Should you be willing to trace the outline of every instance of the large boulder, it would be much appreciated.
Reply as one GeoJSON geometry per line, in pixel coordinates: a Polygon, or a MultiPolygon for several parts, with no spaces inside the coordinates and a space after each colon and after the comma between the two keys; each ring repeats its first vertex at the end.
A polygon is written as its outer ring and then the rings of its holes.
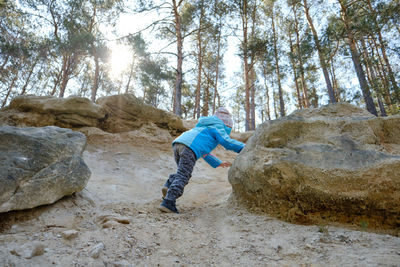
{"type": "Polygon", "coordinates": [[[107,111],[107,117],[103,122],[101,126],[102,129],[108,132],[117,133],[122,132],[126,132],[139,129],[143,126],[148,124],[153,123],[160,128],[167,129],[171,134],[175,135],[186,130],[183,125],[181,118],[176,115],[143,103],[143,101],[130,94],[123,94],[121,95],[117,95],[99,98],[96,102],[100,105],[107,111]]]}
{"type": "Polygon", "coordinates": [[[25,126],[31,126],[40,127],[53,125],[66,128],[85,127],[96,127],[99,125],[99,121],[105,118],[105,112],[102,107],[91,102],[89,99],[81,97],[73,96],[65,98],[59,98],[51,96],[18,96],[13,99],[7,107],[0,112],[0,125],[25,126]]]}
{"type": "Polygon", "coordinates": [[[84,134],[67,129],[51,126],[39,128],[30,127],[26,128],[19,128],[11,126],[0,127],[0,212],[6,212],[12,210],[18,210],[32,208],[41,205],[53,203],[64,196],[80,191],[84,188],[90,177],[91,173],[89,169],[82,159],[82,153],[86,145],[86,138],[84,134]]]}
{"type": "Polygon", "coordinates": [[[249,140],[245,148],[237,158],[229,172],[229,180],[233,189],[232,197],[247,206],[293,222],[308,223],[318,223],[332,221],[374,227],[394,228],[400,226],[400,115],[383,118],[376,118],[364,110],[346,103],[340,103],[319,108],[299,110],[284,118],[263,123],[249,140]]]}

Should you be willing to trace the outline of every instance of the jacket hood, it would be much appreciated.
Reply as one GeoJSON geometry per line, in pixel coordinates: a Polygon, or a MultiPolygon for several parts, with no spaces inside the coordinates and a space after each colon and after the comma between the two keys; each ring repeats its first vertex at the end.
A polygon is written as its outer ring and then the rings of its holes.
{"type": "Polygon", "coordinates": [[[231,128],[226,126],[222,120],[215,116],[211,116],[207,117],[200,117],[198,122],[196,125],[196,127],[202,127],[213,126],[217,127],[224,128],[227,134],[230,135],[231,129],[231,128]]]}

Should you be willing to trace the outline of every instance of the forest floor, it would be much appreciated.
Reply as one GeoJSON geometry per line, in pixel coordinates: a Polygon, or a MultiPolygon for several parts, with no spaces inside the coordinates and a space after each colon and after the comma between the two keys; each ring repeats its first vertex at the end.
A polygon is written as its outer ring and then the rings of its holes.
{"type": "MultiPolygon", "coordinates": [[[[161,188],[169,174],[176,170],[170,143],[152,142],[139,138],[128,143],[116,142],[90,141],[83,155],[85,161],[93,173],[84,191],[62,199],[54,204],[33,209],[0,214],[0,266],[280,266],[400,266],[400,238],[389,234],[371,232],[366,229],[354,229],[347,227],[320,225],[305,226],[292,224],[261,214],[251,213],[229,202],[231,187],[228,181],[228,170],[221,168],[213,169],[202,160],[197,162],[191,179],[177,205],[182,214],[166,214],[158,210],[161,200],[161,188]]],[[[218,149],[215,154],[223,159],[233,161],[235,154],[218,149]]]]}

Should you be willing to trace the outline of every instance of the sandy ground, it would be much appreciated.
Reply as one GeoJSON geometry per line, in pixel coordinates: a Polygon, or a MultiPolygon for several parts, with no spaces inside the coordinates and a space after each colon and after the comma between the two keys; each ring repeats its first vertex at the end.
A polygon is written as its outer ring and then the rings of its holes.
{"type": "MultiPolygon", "coordinates": [[[[228,202],[231,189],[227,179],[227,169],[209,167],[203,160],[198,161],[191,180],[177,204],[181,214],[162,214],[157,208],[161,202],[161,187],[170,173],[176,170],[170,143],[156,143],[138,138],[135,142],[102,144],[91,142],[84,153],[84,158],[93,173],[86,188],[81,192],[65,198],[51,205],[28,210],[0,214],[0,266],[211,266],[400,266],[400,238],[392,235],[374,233],[335,226],[318,225],[308,226],[290,224],[262,214],[253,214],[228,202]]],[[[235,155],[218,148],[216,155],[226,160],[233,160],[235,155]]]]}

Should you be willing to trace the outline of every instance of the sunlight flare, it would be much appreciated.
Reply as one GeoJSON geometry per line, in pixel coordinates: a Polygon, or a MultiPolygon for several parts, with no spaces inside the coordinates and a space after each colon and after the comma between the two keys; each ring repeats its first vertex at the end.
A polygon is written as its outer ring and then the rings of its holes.
{"type": "Polygon", "coordinates": [[[128,46],[119,44],[117,44],[112,46],[111,57],[110,62],[111,68],[111,72],[110,74],[112,78],[117,79],[121,76],[123,72],[127,70],[132,61],[132,53],[128,46]]]}

